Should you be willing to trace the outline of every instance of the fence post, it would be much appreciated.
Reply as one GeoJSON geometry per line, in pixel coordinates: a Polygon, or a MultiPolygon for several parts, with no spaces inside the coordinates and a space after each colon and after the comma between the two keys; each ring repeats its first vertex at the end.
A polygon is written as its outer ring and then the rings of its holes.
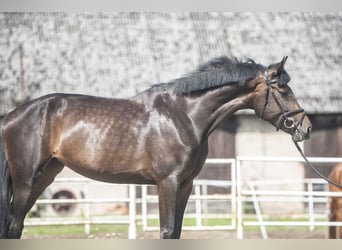
{"type": "Polygon", "coordinates": [[[255,193],[255,189],[256,191],[254,184],[249,184],[249,187],[252,192],[252,198],[254,206],[255,211],[257,216],[258,221],[260,224],[260,228],[263,239],[267,239],[268,237],[268,236],[265,225],[263,223],[263,218],[260,206],[259,205],[258,199],[256,194],[255,193]]]}
{"type": "Polygon", "coordinates": [[[243,239],[243,229],[242,208],[241,186],[241,162],[239,158],[237,158],[236,163],[236,172],[237,176],[236,180],[237,188],[237,227],[237,239],[243,239]]]}
{"type": "MultiPolygon", "coordinates": [[[[202,201],[203,203],[203,207],[204,223],[207,227],[209,223],[208,218],[209,211],[208,206],[208,200],[206,199],[202,201]]],[[[207,183],[203,183],[202,188],[202,195],[207,196],[208,194],[208,187],[207,183]]]]}
{"type": "Polygon", "coordinates": [[[314,224],[315,220],[314,215],[314,206],[313,189],[313,184],[311,180],[312,179],[308,179],[308,190],[309,194],[308,198],[309,206],[309,213],[310,229],[311,233],[314,229],[314,224]]]}
{"type": "Polygon", "coordinates": [[[142,193],[142,199],[141,203],[142,215],[142,219],[143,231],[146,231],[147,229],[147,185],[142,185],[141,191],[142,193]]]}
{"type": "Polygon", "coordinates": [[[201,193],[200,190],[200,186],[201,185],[197,184],[195,186],[195,192],[196,202],[195,200],[196,208],[196,226],[200,227],[202,223],[202,210],[200,197],[201,193]]]}
{"type": "Polygon", "coordinates": [[[236,175],[236,159],[234,159],[231,163],[231,197],[232,195],[231,202],[231,209],[232,219],[231,224],[234,229],[236,228],[237,212],[237,201],[236,197],[237,195],[236,189],[237,185],[236,180],[237,176],[236,175]]]}
{"type": "Polygon", "coordinates": [[[129,187],[129,229],[128,238],[131,239],[136,239],[136,187],[134,184],[130,184],[129,187]]]}
{"type": "MultiPolygon", "coordinates": [[[[90,206],[89,202],[87,202],[84,204],[85,214],[85,223],[84,225],[85,233],[89,235],[90,233],[90,216],[91,218],[90,206]]],[[[88,199],[89,195],[89,187],[90,183],[91,182],[87,181],[85,187],[84,194],[84,199],[88,199]]]]}

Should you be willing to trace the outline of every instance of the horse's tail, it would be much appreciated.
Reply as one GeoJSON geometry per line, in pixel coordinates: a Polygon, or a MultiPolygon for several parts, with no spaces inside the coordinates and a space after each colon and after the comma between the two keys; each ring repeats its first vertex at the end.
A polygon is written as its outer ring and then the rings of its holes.
{"type": "Polygon", "coordinates": [[[8,238],[8,234],[10,226],[11,218],[12,218],[11,213],[10,198],[11,200],[12,194],[12,184],[10,175],[7,161],[4,150],[2,141],[1,130],[0,131],[0,238],[8,238]]]}

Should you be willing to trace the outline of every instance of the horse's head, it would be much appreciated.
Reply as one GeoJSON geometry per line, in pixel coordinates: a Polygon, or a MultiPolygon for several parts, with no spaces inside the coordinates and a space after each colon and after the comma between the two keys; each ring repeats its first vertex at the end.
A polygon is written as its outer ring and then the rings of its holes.
{"type": "Polygon", "coordinates": [[[309,138],[312,125],[305,112],[300,106],[297,101],[296,98],[291,89],[287,84],[290,80],[290,77],[284,68],[287,57],[284,57],[280,63],[270,65],[260,74],[258,78],[251,82],[254,86],[252,104],[255,111],[258,116],[274,125],[277,129],[280,129],[287,133],[291,134],[293,141],[298,142],[309,138]]]}

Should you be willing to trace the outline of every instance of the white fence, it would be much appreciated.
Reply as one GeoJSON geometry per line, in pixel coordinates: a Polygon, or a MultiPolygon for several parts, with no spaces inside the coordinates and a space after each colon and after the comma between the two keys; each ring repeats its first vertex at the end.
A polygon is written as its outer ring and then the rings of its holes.
{"type": "MultiPolygon", "coordinates": [[[[196,222],[196,226],[183,226],[183,230],[232,230],[236,228],[236,168],[234,159],[207,159],[206,161],[207,167],[213,167],[212,164],[217,164],[224,165],[230,168],[230,176],[232,176],[231,180],[214,180],[194,179],[194,194],[190,195],[189,202],[195,202],[195,213],[185,213],[184,218],[195,218],[196,222]],[[208,201],[228,201],[230,206],[229,207],[224,214],[217,214],[209,213],[208,208],[208,201]],[[226,225],[217,225],[215,226],[203,225],[203,220],[216,217],[223,218],[229,218],[232,222],[226,225]],[[221,187],[227,190],[227,194],[208,194],[207,190],[209,186],[221,187]]],[[[154,218],[158,218],[158,214],[152,214],[148,212],[148,203],[157,203],[158,201],[157,196],[148,194],[147,186],[142,186],[142,222],[144,231],[157,230],[160,228],[158,227],[148,225],[148,219],[154,218]]]]}
{"type": "MultiPolygon", "coordinates": [[[[84,216],[75,217],[39,218],[28,218],[24,221],[25,226],[58,225],[75,225],[79,224],[84,225],[85,233],[88,234],[90,233],[90,228],[91,224],[128,224],[128,239],[135,239],[136,237],[136,185],[127,185],[129,191],[128,193],[128,197],[124,198],[98,198],[94,199],[88,198],[64,199],[41,199],[37,200],[36,205],[70,204],[84,204],[84,216]],[[90,204],[118,203],[124,202],[129,204],[129,212],[128,216],[120,216],[96,218],[91,215],[90,204]]],[[[90,184],[96,182],[90,179],[82,178],[57,178],[54,182],[60,183],[64,183],[67,185],[71,183],[85,183],[88,190],[90,184]]],[[[118,184],[111,184],[114,185],[120,185],[118,184]]]]}
{"type": "MultiPolygon", "coordinates": [[[[328,222],[325,214],[316,215],[315,210],[315,204],[326,204],[329,197],[342,197],[342,193],[333,193],[325,191],[314,191],[313,186],[318,184],[322,185],[326,185],[325,181],[319,179],[277,180],[266,180],[242,181],[243,172],[241,166],[247,162],[292,162],[303,163],[302,158],[268,157],[238,157],[235,159],[207,159],[206,164],[221,164],[230,167],[231,180],[194,180],[194,193],[190,197],[189,202],[194,202],[195,211],[192,213],[186,213],[185,217],[195,218],[196,222],[195,226],[184,226],[183,230],[236,230],[238,239],[242,239],[243,235],[244,227],[255,226],[260,227],[262,238],[268,238],[266,226],[308,226],[309,230],[313,230],[317,226],[342,226],[342,222],[328,222]],[[278,221],[266,220],[261,208],[261,202],[273,202],[276,195],[277,201],[294,202],[299,202],[306,203],[308,212],[307,221],[278,221]],[[225,214],[209,214],[207,206],[209,200],[223,201],[228,202],[227,210],[225,214]],[[307,190],[298,191],[274,190],[269,190],[267,187],[276,183],[277,185],[302,184],[306,186],[307,190]],[[231,223],[227,225],[215,226],[203,225],[203,220],[216,216],[223,218],[229,218],[231,223]],[[246,202],[252,203],[257,217],[257,221],[250,221],[243,211],[243,207],[246,202]],[[227,194],[208,194],[206,191],[208,186],[219,186],[227,189],[227,194]],[[318,218],[325,219],[325,221],[317,220],[318,218]]],[[[157,203],[157,196],[149,194],[146,186],[142,186],[142,198],[136,199],[136,185],[127,185],[128,190],[128,196],[124,198],[112,199],[103,199],[99,198],[93,199],[86,198],[68,199],[39,199],[36,204],[43,204],[45,205],[73,203],[84,205],[84,216],[77,218],[29,218],[25,220],[25,225],[56,225],[83,224],[85,228],[85,232],[89,234],[90,230],[91,224],[128,224],[128,238],[132,239],[136,237],[137,230],[136,223],[139,218],[142,222],[143,230],[158,230],[159,228],[148,224],[149,219],[154,218],[158,218],[157,214],[151,214],[148,208],[148,204],[153,203],[157,203]],[[89,205],[95,203],[115,203],[117,202],[124,202],[128,204],[129,210],[129,214],[124,216],[106,217],[97,218],[91,215],[89,205]],[[136,208],[137,204],[141,204],[141,214],[137,214],[136,208]]],[[[342,158],[308,158],[312,162],[326,162],[333,163],[342,162],[342,158]]],[[[81,182],[90,183],[94,181],[83,178],[72,179],[68,178],[58,178],[55,182],[81,182]]]]}
{"type": "MultiPolygon", "coordinates": [[[[342,222],[331,222],[327,221],[327,216],[325,216],[326,221],[316,221],[315,218],[314,203],[322,203],[326,204],[328,201],[328,197],[342,197],[342,193],[336,193],[324,191],[313,191],[313,184],[318,183],[328,185],[320,179],[283,180],[277,180],[267,181],[263,180],[255,181],[251,181],[243,183],[242,179],[243,173],[241,167],[243,163],[248,162],[269,162],[277,163],[282,162],[291,163],[304,163],[303,158],[291,157],[239,157],[236,159],[237,187],[237,239],[243,239],[243,233],[244,227],[253,226],[259,226],[263,238],[268,238],[266,226],[308,226],[312,231],[315,226],[342,226],[342,222]],[[273,221],[271,220],[265,221],[259,204],[262,201],[274,202],[275,196],[277,202],[283,201],[288,202],[300,201],[308,204],[308,221],[273,221]],[[307,184],[307,190],[303,191],[269,190],[267,188],[268,185],[294,184],[295,183],[307,184]],[[243,202],[252,201],[254,206],[255,212],[257,216],[257,221],[250,221],[244,217],[243,210],[243,202]],[[261,185],[266,186],[266,189],[256,189],[256,187],[261,185]],[[272,199],[267,198],[272,197],[272,199]]],[[[309,161],[313,163],[337,163],[342,162],[342,158],[328,158],[308,157],[309,161]]]]}
{"type": "MultiPolygon", "coordinates": [[[[64,199],[40,199],[35,203],[39,205],[68,204],[83,204],[83,216],[74,217],[40,218],[27,218],[25,221],[25,226],[54,225],[70,225],[79,224],[84,225],[86,235],[90,233],[91,224],[128,224],[128,238],[132,239],[136,238],[136,220],[141,218],[143,226],[143,230],[147,231],[152,230],[159,230],[159,227],[148,226],[148,219],[158,218],[158,214],[149,214],[147,203],[158,203],[157,195],[149,195],[147,191],[147,185],[142,185],[142,199],[136,198],[136,185],[126,185],[129,189],[129,197],[112,199],[105,198],[96,198],[90,199],[85,195],[86,198],[64,199]],[[90,204],[107,203],[119,203],[129,203],[129,215],[125,216],[108,216],[99,218],[91,215],[90,204]],[[137,214],[136,207],[140,202],[142,210],[141,215],[137,214]]],[[[189,217],[196,218],[196,225],[191,227],[184,227],[185,230],[232,230],[236,228],[236,168],[234,159],[207,159],[206,164],[209,165],[216,164],[223,165],[230,168],[231,180],[194,180],[194,195],[190,195],[189,202],[195,201],[195,214],[186,214],[185,217],[189,217]],[[230,202],[230,211],[220,215],[220,218],[226,217],[231,219],[231,224],[222,226],[210,226],[202,224],[203,219],[214,217],[218,215],[208,213],[207,204],[208,201],[225,201],[230,202]],[[206,191],[209,186],[217,186],[225,188],[231,191],[226,194],[207,194],[206,191]]],[[[90,184],[96,183],[99,185],[102,183],[84,178],[56,178],[55,183],[65,183],[67,187],[71,183],[84,183],[86,188],[86,194],[90,184]]],[[[112,185],[119,185],[117,184],[109,184],[112,185]]]]}

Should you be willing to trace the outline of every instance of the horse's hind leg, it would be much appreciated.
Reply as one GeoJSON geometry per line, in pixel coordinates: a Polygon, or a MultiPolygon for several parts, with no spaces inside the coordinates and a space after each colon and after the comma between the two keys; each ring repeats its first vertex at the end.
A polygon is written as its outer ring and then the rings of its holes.
{"type": "Polygon", "coordinates": [[[18,174],[12,175],[13,187],[13,196],[12,211],[13,215],[12,224],[10,228],[9,236],[12,238],[20,238],[22,233],[23,225],[24,220],[26,215],[34,204],[35,202],[49,184],[51,184],[57,174],[63,169],[63,165],[54,159],[44,164],[36,173],[31,172],[29,176],[27,176],[27,171],[25,177],[18,174]],[[28,180],[31,180],[31,183],[28,183],[28,180]]]}
{"type": "MultiPolygon", "coordinates": [[[[329,234],[329,236],[328,234],[329,239],[334,239],[338,238],[336,236],[336,228],[337,230],[336,226],[329,226],[329,231],[328,229],[329,234]]],[[[330,214],[329,217],[329,221],[331,222],[335,222],[336,220],[336,216],[332,214],[330,214]]]]}
{"type": "MultiPolygon", "coordinates": [[[[342,198],[338,198],[337,201],[336,217],[336,221],[341,222],[342,222],[342,198]]],[[[337,237],[335,238],[340,239],[342,239],[342,226],[338,226],[337,228],[337,232],[336,233],[337,237]]]]}
{"type": "Polygon", "coordinates": [[[36,201],[46,188],[47,187],[53,182],[56,175],[61,172],[62,168],[63,169],[64,165],[57,161],[56,159],[52,159],[44,169],[35,177],[35,181],[33,184],[32,190],[27,206],[28,210],[32,208],[32,207],[36,201]]]}

